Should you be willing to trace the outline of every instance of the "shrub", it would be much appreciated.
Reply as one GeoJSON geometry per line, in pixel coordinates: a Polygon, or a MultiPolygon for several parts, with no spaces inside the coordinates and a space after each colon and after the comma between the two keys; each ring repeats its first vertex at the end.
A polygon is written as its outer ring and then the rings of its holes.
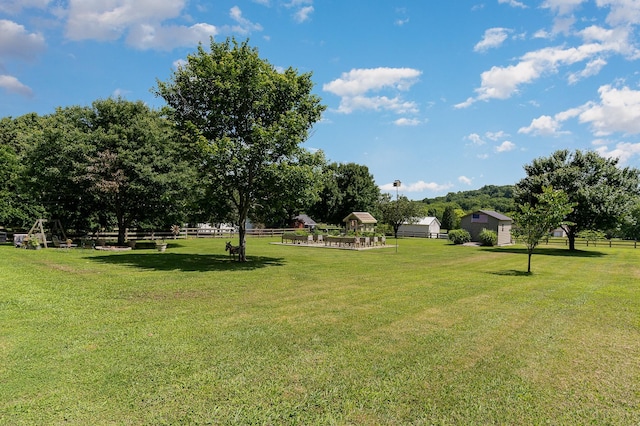
{"type": "Polygon", "coordinates": [[[468,231],[467,231],[463,229],[457,229],[449,231],[448,236],[449,240],[453,242],[453,244],[462,244],[471,241],[471,236],[468,231]]]}
{"type": "Polygon", "coordinates": [[[491,230],[483,229],[479,235],[479,238],[482,246],[493,246],[497,244],[497,234],[496,232],[491,230]]]}

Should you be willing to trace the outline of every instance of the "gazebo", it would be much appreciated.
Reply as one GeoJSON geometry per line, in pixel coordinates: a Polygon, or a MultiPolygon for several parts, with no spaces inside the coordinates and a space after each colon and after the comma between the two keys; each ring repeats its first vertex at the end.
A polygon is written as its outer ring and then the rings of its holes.
{"type": "Polygon", "coordinates": [[[346,231],[365,232],[374,232],[377,221],[370,213],[366,212],[351,212],[343,221],[346,225],[346,231]]]}

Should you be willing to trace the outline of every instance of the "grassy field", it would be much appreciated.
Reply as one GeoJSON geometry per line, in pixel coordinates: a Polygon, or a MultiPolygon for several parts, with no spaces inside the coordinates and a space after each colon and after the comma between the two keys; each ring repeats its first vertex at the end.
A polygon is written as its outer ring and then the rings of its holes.
{"type": "Polygon", "coordinates": [[[172,242],[165,254],[150,250],[112,253],[75,249],[29,251],[0,245],[0,424],[323,424],[614,424],[640,424],[640,249],[590,247],[573,254],[564,248],[540,248],[532,258],[532,275],[527,275],[524,247],[486,248],[453,246],[442,240],[402,239],[398,247],[364,251],[350,251],[274,245],[275,239],[249,239],[247,264],[232,263],[224,252],[224,241],[199,239],[172,242]]]}

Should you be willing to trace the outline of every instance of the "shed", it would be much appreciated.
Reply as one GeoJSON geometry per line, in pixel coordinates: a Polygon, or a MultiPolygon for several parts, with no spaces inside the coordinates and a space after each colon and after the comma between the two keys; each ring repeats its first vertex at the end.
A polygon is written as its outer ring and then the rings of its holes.
{"type": "Polygon", "coordinates": [[[298,229],[314,229],[317,224],[316,222],[307,215],[303,214],[301,214],[293,218],[293,220],[292,227],[298,229]]]}
{"type": "Polygon", "coordinates": [[[400,225],[398,229],[398,236],[418,237],[437,238],[440,232],[441,224],[436,217],[424,217],[413,223],[406,222],[400,225]]]}
{"type": "Polygon", "coordinates": [[[512,243],[511,233],[512,223],[512,219],[498,212],[487,210],[479,210],[464,216],[461,220],[461,228],[466,230],[470,233],[472,241],[479,241],[479,235],[483,229],[494,231],[497,235],[497,245],[504,245],[512,243]]]}
{"type": "Polygon", "coordinates": [[[377,221],[370,213],[366,212],[351,212],[343,221],[346,225],[346,231],[367,232],[374,232],[377,221]]]}

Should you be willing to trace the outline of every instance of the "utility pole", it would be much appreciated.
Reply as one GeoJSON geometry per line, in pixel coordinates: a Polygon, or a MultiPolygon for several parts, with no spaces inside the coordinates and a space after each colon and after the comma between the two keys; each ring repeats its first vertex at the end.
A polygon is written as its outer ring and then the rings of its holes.
{"type": "MultiPolygon", "coordinates": [[[[396,179],[393,183],[393,185],[396,189],[396,216],[398,219],[399,215],[399,194],[398,192],[401,185],[401,181],[396,179]]],[[[395,233],[396,253],[398,252],[398,247],[397,230],[395,233]]]]}

